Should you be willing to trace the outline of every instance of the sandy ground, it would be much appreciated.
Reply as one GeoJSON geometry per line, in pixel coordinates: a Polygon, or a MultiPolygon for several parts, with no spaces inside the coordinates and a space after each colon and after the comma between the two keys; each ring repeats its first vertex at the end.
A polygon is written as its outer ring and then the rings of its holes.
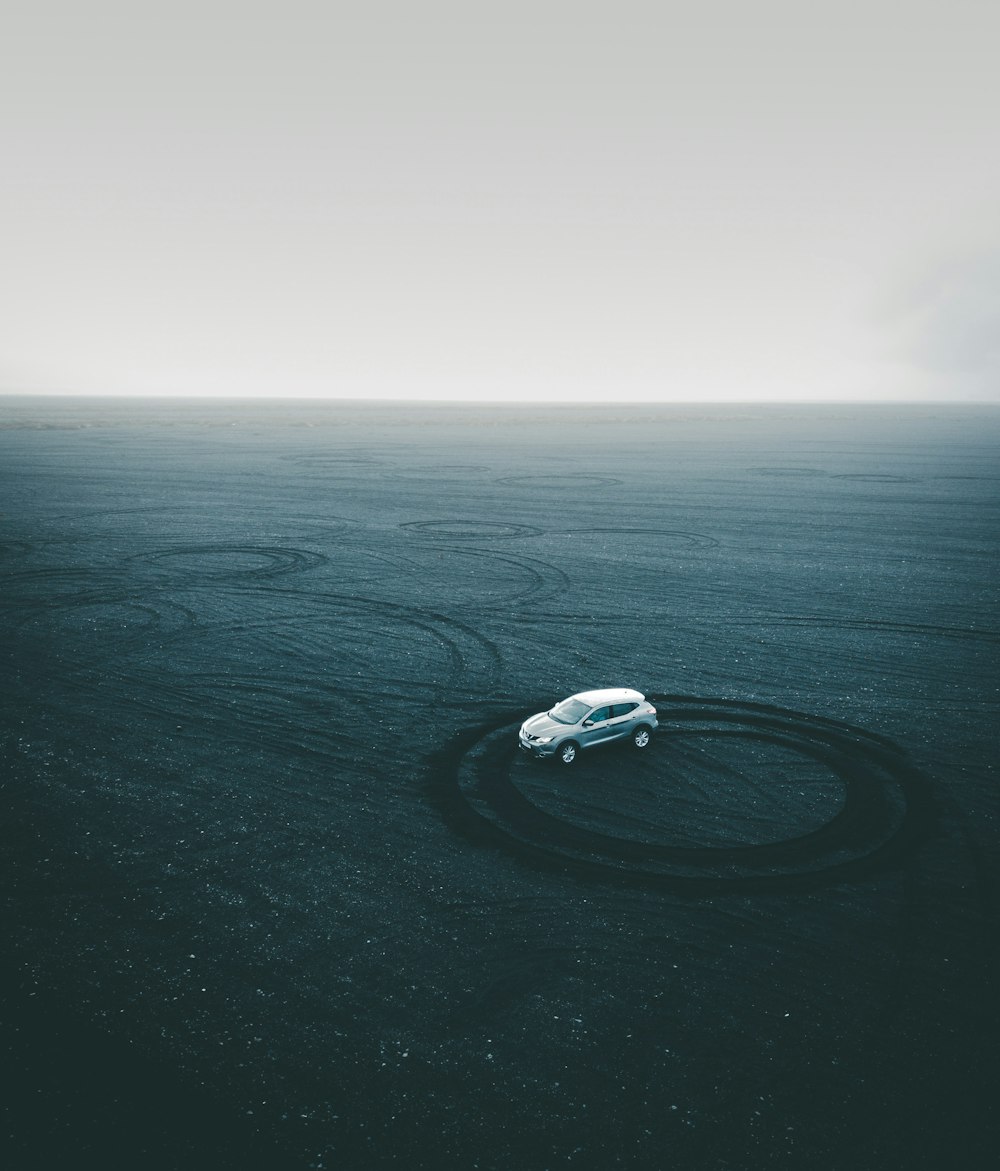
{"type": "Polygon", "coordinates": [[[240,403],[147,403],[0,401],[0,580],[2,729],[3,1165],[9,1168],[614,1168],[975,1168],[992,1166],[997,1146],[997,791],[1000,412],[987,409],[469,408],[240,403]],[[524,760],[514,747],[518,722],[575,690],[630,685],[655,698],[662,726],[649,749],[597,748],[570,769],[524,760]]]}

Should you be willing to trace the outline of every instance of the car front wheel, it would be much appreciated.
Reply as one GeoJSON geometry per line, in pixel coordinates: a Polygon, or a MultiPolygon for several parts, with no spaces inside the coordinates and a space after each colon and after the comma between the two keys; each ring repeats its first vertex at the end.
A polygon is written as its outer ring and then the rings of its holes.
{"type": "Polygon", "coordinates": [[[641,726],[635,729],[632,734],[632,740],[636,748],[643,749],[649,745],[651,736],[649,727],[641,726]]]}
{"type": "Polygon", "coordinates": [[[558,748],[558,759],[564,764],[568,765],[573,763],[577,757],[578,747],[576,743],[572,741],[567,741],[558,748]]]}

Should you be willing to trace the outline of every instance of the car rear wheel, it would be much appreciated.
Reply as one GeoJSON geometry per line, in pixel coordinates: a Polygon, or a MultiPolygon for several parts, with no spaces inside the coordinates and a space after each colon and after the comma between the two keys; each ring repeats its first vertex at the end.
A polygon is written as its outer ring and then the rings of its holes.
{"type": "Polygon", "coordinates": [[[570,765],[575,761],[578,751],[578,747],[576,743],[572,741],[567,741],[558,748],[558,759],[564,764],[570,765]]]}
{"type": "Polygon", "coordinates": [[[645,726],[639,726],[632,732],[632,740],[636,748],[643,749],[649,745],[651,737],[650,729],[645,726]]]}

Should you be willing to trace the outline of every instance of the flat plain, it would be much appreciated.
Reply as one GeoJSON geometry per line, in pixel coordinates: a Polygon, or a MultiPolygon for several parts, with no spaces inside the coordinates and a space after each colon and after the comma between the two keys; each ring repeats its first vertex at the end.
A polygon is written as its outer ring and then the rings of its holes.
{"type": "Polygon", "coordinates": [[[997,998],[1000,411],[983,407],[522,407],[306,402],[0,399],[0,844],[5,1168],[585,1168],[974,1168],[992,1166],[997,1146],[997,998]],[[635,686],[657,703],[661,726],[649,749],[597,748],[569,768],[522,759],[515,744],[520,720],[577,690],[635,686]]]}

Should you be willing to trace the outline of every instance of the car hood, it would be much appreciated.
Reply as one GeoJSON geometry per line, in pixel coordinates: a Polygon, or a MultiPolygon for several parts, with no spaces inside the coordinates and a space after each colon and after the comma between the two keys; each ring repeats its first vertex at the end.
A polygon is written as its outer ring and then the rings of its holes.
{"type": "Polygon", "coordinates": [[[526,720],[523,725],[524,730],[534,736],[553,736],[566,731],[569,726],[552,719],[545,713],[539,713],[526,720]]]}

